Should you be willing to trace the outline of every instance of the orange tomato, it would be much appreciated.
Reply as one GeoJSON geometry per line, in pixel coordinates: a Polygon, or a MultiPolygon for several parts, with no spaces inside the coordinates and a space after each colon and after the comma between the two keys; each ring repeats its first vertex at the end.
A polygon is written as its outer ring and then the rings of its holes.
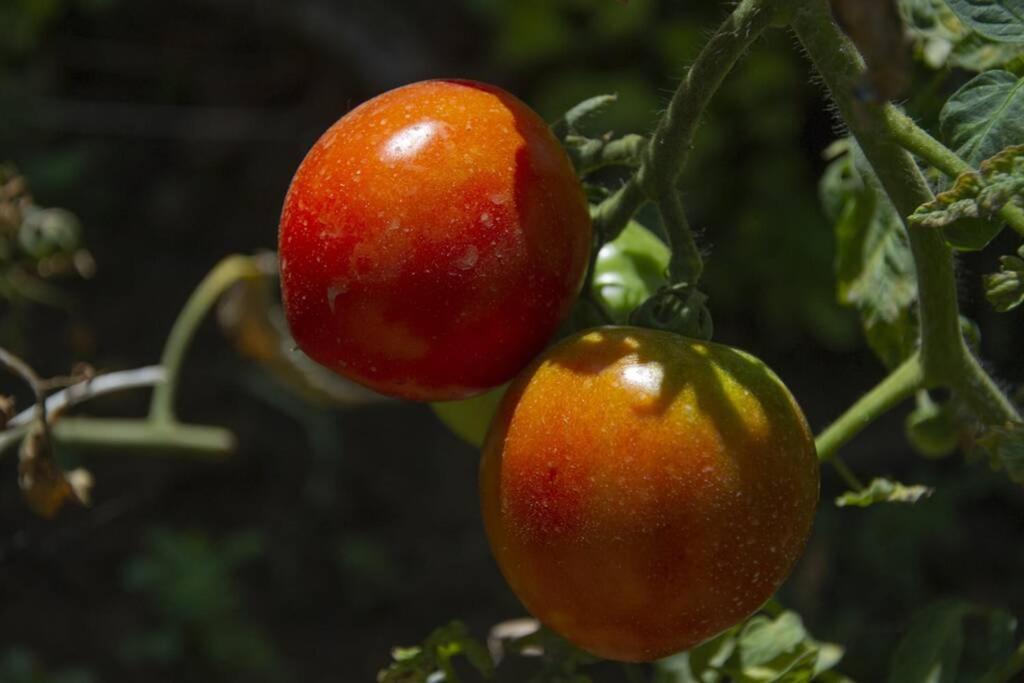
{"type": "Polygon", "coordinates": [[[807,541],[818,499],[819,471],[813,439],[801,411],[782,382],[762,362],[736,349],[647,329],[612,326],[578,334],[554,346],[512,383],[485,441],[481,470],[482,513],[494,556],[512,589],[532,615],[579,647],[603,658],[647,662],[691,647],[751,615],[776,591],[791,569],[807,541]]]}
{"type": "Polygon", "coordinates": [[[377,96],[341,118],[318,140],[297,170],[286,197],[280,223],[279,248],[284,311],[297,345],[319,364],[382,393],[418,400],[451,400],[473,395],[510,380],[542,350],[568,313],[581,285],[591,246],[591,224],[584,194],[568,158],[542,119],[521,101],[497,87],[474,82],[439,80],[411,84],[377,96]]]}

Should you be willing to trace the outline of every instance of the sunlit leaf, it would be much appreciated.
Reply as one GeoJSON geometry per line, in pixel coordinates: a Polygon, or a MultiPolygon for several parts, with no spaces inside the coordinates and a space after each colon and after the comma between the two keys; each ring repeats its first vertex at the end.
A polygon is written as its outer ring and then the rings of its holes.
{"type": "Polygon", "coordinates": [[[1008,71],[996,70],[979,74],[953,94],[945,104],[940,114],[940,126],[943,138],[972,166],[976,167],[985,159],[991,158],[1001,150],[1024,140],[1024,81],[1008,71]]]}
{"type": "Polygon", "coordinates": [[[841,507],[866,507],[879,503],[914,503],[932,494],[933,489],[922,485],[908,485],[895,481],[883,478],[875,478],[868,486],[859,491],[850,491],[843,494],[836,499],[836,506],[841,507]]]}
{"type": "Polygon", "coordinates": [[[963,22],[981,34],[994,40],[1017,43],[1024,43],[1024,0],[946,0],[949,6],[963,22]]]}

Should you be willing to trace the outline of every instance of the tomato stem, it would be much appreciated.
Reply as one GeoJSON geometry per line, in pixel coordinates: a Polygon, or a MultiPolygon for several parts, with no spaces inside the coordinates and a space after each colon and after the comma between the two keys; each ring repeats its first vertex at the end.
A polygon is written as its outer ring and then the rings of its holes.
{"type": "Polygon", "coordinates": [[[852,42],[839,31],[825,2],[819,0],[805,5],[796,13],[792,27],[837,104],[839,112],[860,146],[882,185],[903,219],[913,254],[918,284],[918,306],[921,329],[919,358],[924,386],[947,386],[957,392],[978,418],[991,425],[1021,419],[1016,410],[970,353],[961,330],[952,250],[938,231],[909,225],[906,218],[920,206],[934,198],[913,157],[896,143],[886,111],[887,106],[860,101],[855,94],[864,68],[863,61],[852,42]]]}
{"type": "MultiPolygon", "coordinates": [[[[887,103],[881,109],[881,115],[892,139],[903,148],[930,164],[949,177],[954,177],[974,170],[969,164],[916,124],[913,120],[897,107],[887,103]]],[[[1000,209],[999,216],[1016,232],[1024,237],[1024,209],[1008,202],[1000,209]]]]}
{"type": "Polygon", "coordinates": [[[760,0],[743,0],[709,39],[679,85],[645,149],[640,167],[620,189],[596,207],[593,216],[598,242],[595,251],[603,241],[610,241],[618,235],[636,211],[649,200],[656,200],[676,191],[676,182],[688,158],[696,129],[708,103],[734,65],[753,43],[771,24],[776,15],[776,8],[760,0]]]}
{"type": "Polygon", "coordinates": [[[240,255],[231,255],[220,261],[207,275],[195,289],[173,325],[163,351],[161,362],[166,374],[164,381],[155,386],[150,407],[149,416],[151,420],[164,423],[176,423],[174,407],[181,367],[188,348],[200,324],[208,312],[226,290],[239,281],[258,278],[266,275],[254,258],[240,255]]]}
{"type": "Polygon", "coordinates": [[[924,376],[919,354],[915,353],[866,394],[859,399],[817,437],[815,442],[819,459],[824,462],[832,460],[839,448],[855,436],[877,418],[910,396],[923,385],[924,376]]]}
{"type": "Polygon", "coordinates": [[[190,456],[202,459],[221,459],[231,454],[235,447],[235,439],[230,430],[215,426],[156,421],[149,419],[106,419],[90,418],[64,418],[56,422],[52,428],[54,439],[63,446],[101,452],[135,451],[165,455],[190,456]]]}

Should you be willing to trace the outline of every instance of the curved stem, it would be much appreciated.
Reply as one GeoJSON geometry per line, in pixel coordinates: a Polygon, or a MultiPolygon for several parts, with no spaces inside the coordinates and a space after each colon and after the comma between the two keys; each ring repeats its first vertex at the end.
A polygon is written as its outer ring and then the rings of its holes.
{"type": "Polygon", "coordinates": [[[265,273],[253,258],[240,255],[233,255],[225,258],[213,268],[194,291],[176,320],[165,345],[161,360],[166,374],[165,381],[155,386],[150,407],[150,420],[169,423],[174,422],[174,405],[182,363],[189,345],[199,325],[224,291],[240,280],[262,277],[265,273]]]}
{"type": "Polygon", "coordinates": [[[820,434],[815,441],[819,460],[828,461],[832,459],[840,447],[855,436],[877,418],[911,395],[922,386],[924,379],[923,369],[918,354],[915,354],[894,370],[876,386],[858,400],[820,434]]]}
{"type": "Polygon", "coordinates": [[[40,424],[44,437],[48,437],[47,407],[43,387],[43,383],[33,368],[20,358],[0,346],[0,364],[21,378],[31,389],[34,399],[34,405],[32,409],[32,419],[40,424]]]}
{"type": "Polygon", "coordinates": [[[764,0],[742,0],[730,16],[712,35],[677,88],[648,145],[640,167],[623,187],[596,207],[592,217],[598,241],[614,239],[625,226],[629,219],[647,200],[663,196],[666,188],[673,186],[687,159],[697,125],[709,101],[733,66],[749,47],[771,23],[776,14],[776,7],[764,0]]]}
{"type": "MultiPolygon", "coordinates": [[[[974,170],[969,164],[920,127],[908,116],[896,107],[891,105],[885,105],[880,112],[893,140],[905,149],[932,165],[947,176],[954,177],[974,170]]],[[[1024,210],[1014,204],[1006,204],[999,211],[1000,217],[1020,235],[1024,236],[1024,210]]]]}
{"type": "Polygon", "coordinates": [[[658,207],[669,239],[671,251],[671,259],[669,263],[669,280],[674,283],[683,283],[694,287],[702,274],[703,262],[687,219],[678,191],[674,187],[669,189],[658,199],[658,207]]]}
{"type": "Polygon", "coordinates": [[[952,251],[938,231],[906,225],[906,218],[919,206],[934,198],[912,157],[892,141],[885,113],[886,107],[858,101],[854,94],[863,69],[863,61],[853,45],[835,24],[825,0],[813,0],[800,9],[793,22],[793,28],[828,88],[842,115],[893,203],[903,218],[914,258],[919,294],[918,308],[921,325],[920,359],[925,385],[945,385],[961,391],[969,407],[990,425],[1020,418],[1013,407],[975,361],[968,350],[961,333],[952,251]]]}
{"type": "Polygon", "coordinates": [[[708,103],[734,65],[750,46],[772,22],[775,16],[773,8],[762,0],[742,0],[732,13],[715,32],[701,51],[675,92],[652,137],[645,160],[638,173],[639,182],[649,197],[664,196],[665,188],[674,184],[687,160],[696,128],[708,103]]]}
{"type": "MultiPolygon", "coordinates": [[[[59,413],[67,409],[96,397],[125,390],[152,386],[163,382],[165,376],[162,366],[150,366],[131,370],[108,373],[72,385],[48,397],[45,402],[46,411],[51,415],[59,413]]],[[[0,455],[21,440],[28,431],[31,423],[36,418],[37,408],[33,407],[18,414],[9,421],[6,429],[0,432],[0,455]]]]}

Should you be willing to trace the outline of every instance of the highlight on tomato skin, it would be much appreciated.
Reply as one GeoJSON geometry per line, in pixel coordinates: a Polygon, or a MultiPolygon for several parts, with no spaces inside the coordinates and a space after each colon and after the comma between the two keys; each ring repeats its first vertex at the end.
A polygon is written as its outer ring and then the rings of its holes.
{"type": "Polygon", "coordinates": [[[535,617],[577,646],[603,658],[625,661],[651,661],[695,646],[754,613],[781,585],[801,553],[810,532],[818,500],[819,472],[813,438],[801,411],[783,383],[760,361],[728,346],[691,340],[667,332],[627,327],[607,327],[580,333],[554,346],[514,381],[499,409],[483,449],[480,486],[484,523],[495,559],[514,593],[535,617]]]}
{"type": "Polygon", "coordinates": [[[591,243],[591,226],[585,195],[567,156],[542,119],[514,96],[494,86],[467,81],[437,80],[410,84],[375,97],[343,116],[313,146],[294,176],[281,213],[279,244],[283,302],[288,323],[299,347],[318,363],[381,393],[417,400],[448,400],[469,397],[510,380],[542,350],[567,315],[582,285],[591,243]]]}

